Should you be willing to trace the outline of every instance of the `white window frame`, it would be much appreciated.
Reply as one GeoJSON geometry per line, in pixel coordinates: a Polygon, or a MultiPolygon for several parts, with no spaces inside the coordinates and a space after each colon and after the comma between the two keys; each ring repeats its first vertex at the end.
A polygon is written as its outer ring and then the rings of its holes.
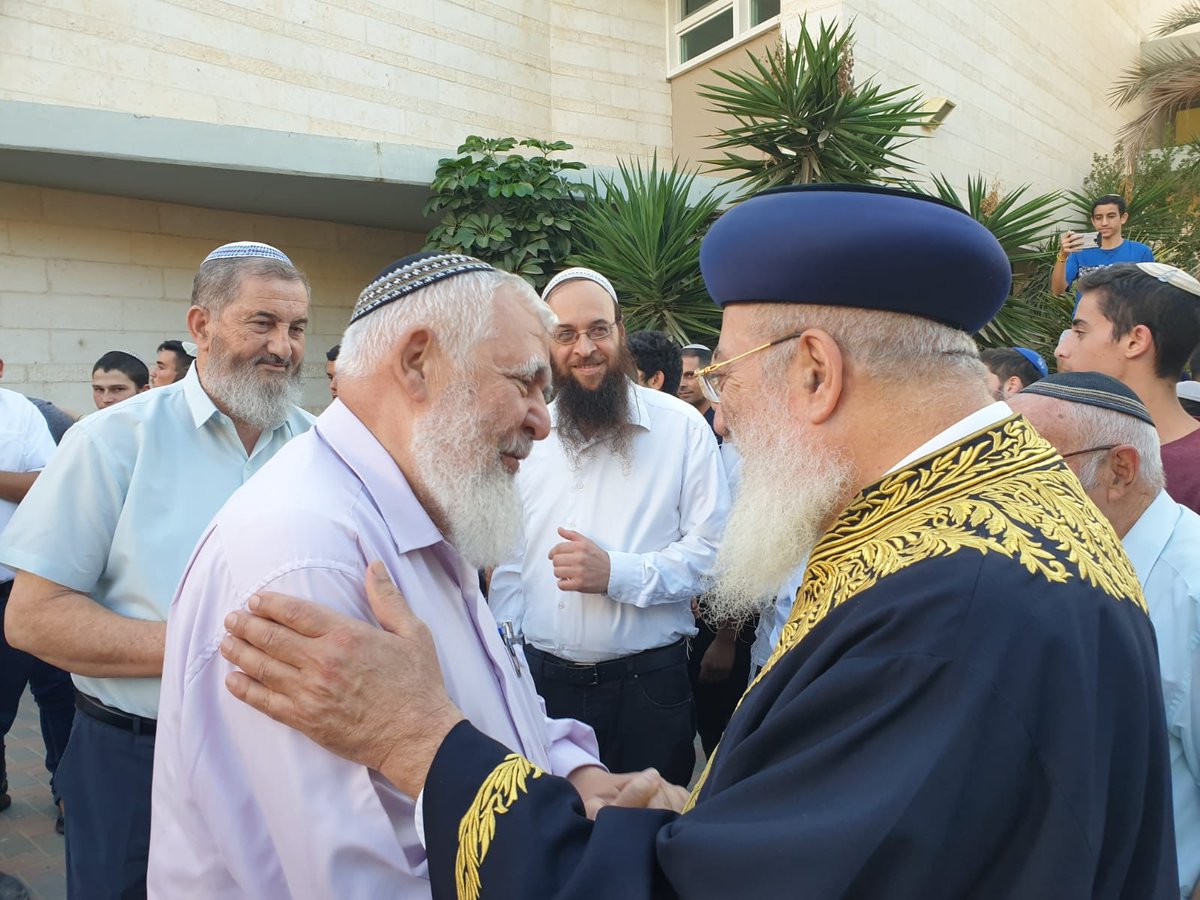
{"type": "Polygon", "coordinates": [[[672,76],[704,63],[753,38],[776,27],[779,21],[779,15],[773,16],[755,26],[750,26],[751,0],[717,0],[685,18],[680,18],[683,8],[683,0],[669,0],[672,11],[673,28],[671,33],[670,64],[672,76]],[[686,61],[682,60],[682,38],[688,32],[711,19],[731,9],[733,14],[733,33],[731,38],[686,61]]]}

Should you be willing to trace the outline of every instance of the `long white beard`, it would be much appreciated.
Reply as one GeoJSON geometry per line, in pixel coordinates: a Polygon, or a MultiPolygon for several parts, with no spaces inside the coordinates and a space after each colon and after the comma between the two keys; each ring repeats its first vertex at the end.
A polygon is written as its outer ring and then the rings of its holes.
{"type": "Polygon", "coordinates": [[[289,371],[281,377],[273,375],[263,376],[257,369],[258,360],[246,361],[237,359],[228,352],[223,342],[214,337],[203,371],[203,386],[213,399],[221,405],[233,419],[264,431],[272,430],[282,424],[300,399],[303,387],[300,365],[292,363],[289,371]]]}
{"type": "Polygon", "coordinates": [[[514,476],[505,469],[499,455],[509,452],[522,458],[528,455],[533,441],[518,431],[499,441],[494,428],[488,427],[487,410],[481,409],[471,385],[460,383],[449,386],[425,415],[413,425],[412,454],[421,479],[445,521],[451,542],[469,565],[481,568],[496,565],[510,557],[521,535],[522,507],[514,476]]]}
{"type": "Polygon", "coordinates": [[[845,459],[806,440],[806,435],[792,427],[779,428],[779,422],[762,409],[750,420],[737,427],[734,436],[742,460],[741,477],[715,564],[713,584],[705,599],[705,615],[712,622],[741,621],[767,608],[798,566],[808,557],[830,522],[845,503],[852,480],[852,468],[845,459]]]}

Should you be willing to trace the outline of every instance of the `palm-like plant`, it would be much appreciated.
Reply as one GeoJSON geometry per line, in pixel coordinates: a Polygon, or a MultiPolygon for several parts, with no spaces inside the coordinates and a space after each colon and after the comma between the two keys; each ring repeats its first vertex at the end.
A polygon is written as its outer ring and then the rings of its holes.
{"type": "Polygon", "coordinates": [[[968,177],[966,197],[962,198],[944,176],[934,176],[932,191],[924,191],[964,210],[992,232],[1008,256],[1014,271],[1013,291],[998,314],[976,337],[982,347],[1026,346],[1036,350],[1049,359],[1062,330],[1070,324],[1071,304],[1069,299],[1056,297],[1046,289],[1057,248],[1053,236],[1048,236],[1063,204],[1063,195],[1058,192],[1027,197],[1028,185],[1003,193],[997,184],[989,184],[982,176],[968,177]]]}
{"type": "MultiPolygon", "coordinates": [[[[1124,126],[1119,135],[1130,161],[1156,137],[1163,123],[1178,111],[1200,103],[1200,55],[1195,46],[1184,43],[1150,53],[1126,71],[1110,92],[1110,98],[1119,109],[1136,100],[1144,101],[1144,111],[1124,126]]],[[[1193,25],[1200,24],[1200,0],[1190,0],[1162,20],[1153,36],[1166,37],[1193,25]]]]}
{"type": "Polygon", "coordinates": [[[909,160],[898,151],[918,135],[914,130],[927,119],[921,96],[908,87],[884,92],[872,80],[856,86],[853,82],[852,26],[841,29],[823,22],[815,39],[808,31],[802,17],[799,42],[770,49],[763,60],[750,54],[751,72],[714,72],[725,84],[703,86],[698,95],[712,103],[711,110],[731,116],[738,124],[719,130],[718,140],[709,149],[724,150],[723,158],[704,162],[733,183],[744,182],[748,192],[785,184],[821,182],[874,183],[896,180],[884,172],[909,173],[909,160]],[[743,156],[747,148],[757,152],[743,156]]]}
{"type": "Polygon", "coordinates": [[[1200,141],[1189,146],[1163,148],[1159,151],[1144,150],[1131,158],[1120,144],[1111,156],[1094,156],[1092,171],[1084,183],[1082,192],[1068,192],[1067,197],[1075,221],[1088,229],[1093,198],[1106,194],[1115,194],[1125,197],[1129,219],[1122,232],[1125,237],[1148,244],[1153,249],[1156,259],[1191,270],[1200,264],[1200,229],[1197,222],[1196,207],[1200,197],[1200,141]]]}
{"type": "Polygon", "coordinates": [[[601,177],[596,200],[582,208],[575,226],[575,249],[567,262],[600,270],[611,280],[620,298],[628,330],[660,329],[682,343],[719,333],[720,311],[711,301],[704,286],[699,269],[699,241],[716,214],[723,197],[716,189],[692,200],[695,176],[673,164],[669,171],[660,170],[657,158],[645,170],[640,163],[620,163],[618,178],[601,177]]]}

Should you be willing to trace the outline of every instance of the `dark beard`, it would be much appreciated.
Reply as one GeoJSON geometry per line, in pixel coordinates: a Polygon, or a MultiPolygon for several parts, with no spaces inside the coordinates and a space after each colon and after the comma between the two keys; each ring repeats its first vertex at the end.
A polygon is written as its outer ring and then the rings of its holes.
{"type": "Polygon", "coordinates": [[[609,443],[622,458],[627,456],[630,438],[628,434],[629,410],[629,370],[632,364],[630,355],[622,347],[614,359],[610,360],[608,371],[599,386],[593,390],[583,387],[569,371],[565,374],[555,371],[557,429],[560,437],[571,456],[576,458],[587,444],[598,439],[609,443]]]}

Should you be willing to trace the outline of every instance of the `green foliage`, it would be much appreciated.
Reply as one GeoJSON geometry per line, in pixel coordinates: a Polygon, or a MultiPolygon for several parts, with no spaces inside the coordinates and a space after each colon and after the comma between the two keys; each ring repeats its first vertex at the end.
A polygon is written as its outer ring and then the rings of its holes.
{"type": "Polygon", "coordinates": [[[912,171],[899,150],[918,135],[915,130],[928,116],[921,109],[922,97],[910,88],[882,91],[872,80],[856,86],[853,82],[852,27],[822,23],[815,40],[802,17],[799,44],[784,44],[767,52],[765,59],[748,54],[753,72],[713,72],[726,84],[702,86],[699,96],[712,102],[711,110],[731,116],[738,124],[719,130],[719,139],[710,148],[725,151],[722,159],[704,161],[732,182],[743,182],[747,193],[779,185],[817,182],[878,183],[896,180],[884,171],[900,174],[912,171]]]}
{"type": "MultiPolygon", "coordinates": [[[[1184,42],[1145,52],[1133,66],[1127,68],[1110,93],[1110,99],[1118,109],[1136,101],[1142,109],[1141,113],[1124,126],[1118,135],[1124,144],[1130,162],[1150,145],[1176,112],[1200,104],[1200,54],[1194,44],[1184,42]]],[[[1164,18],[1154,33],[1154,37],[1165,37],[1200,23],[1200,0],[1190,0],[1164,18]]]]}
{"type": "Polygon", "coordinates": [[[601,178],[600,197],[581,210],[576,231],[576,247],[568,262],[600,270],[611,280],[621,300],[627,330],[655,329],[664,331],[682,343],[717,335],[720,325],[720,311],[708,297],[699,271],[699,242],[717,212],[722,196],[713,190],[691,201],[695,177],[676,166],[661,171],[657,159],[645,170],[640,163],[620,164],[617,179],[601,178]]]}
{"type": "Polygon", "coordinates": [[[472,134],[457,150],[458,157],[440,159],[431,188],[433,195],[425,206],[424,215],[443,214],[439,224],[428,233],[426,248],[472,255],[525,278],[540,289],[571,251],[573,224],[578,211],[577,201],[591,196],[592,186],[572,181],[566,173],[584,170],[584,163],[557,159],[550,155],[574,149],[570,143],[511,138],[487,139],[472,134]],[[525,156],[511,151],[518,147],[539,151],[539,155],[525,156]]]}
{"type": "Polygon", "coordinates": [[[1194,272],[1200,265],[1200,226],[1197,222],[1200,199],[1200,141],[1187,146],[1142,151],[1133,158],[1130,170],[1127,152],[1120,144],[1108,156],[1094,155],[1091,172],[1084,181],[1082,191],[1068,193],[1075,228],[1089,229],[1091,204],[1095,198],[1105,194],[1117,194],[1126,198],[1129,219],[1122,231],[1124,237],[1149,244],[1159,260],[1194,272]]]}
{"type": "Polygon", "coordinates": [[[1056,238],[1047,234],[1063,205],[1063,195],[1058,192],[1027,197],[1028,185],[1003,193],[998,184],[990,184],[980,175],[968,178],[966,198],[962,198],[944,176],[934,176],[932,191],[924,191],[964,210],[992,232],[1008,256],[1014,271],[1013,292],[997,315],[976,337],[982,348],[1024,346],[1039,351],[1046,359],[1051,359],[1060,334],[1070,324],[1071,300],[1052,295],[1047,288],[1057,249],[1056,238]]]}

